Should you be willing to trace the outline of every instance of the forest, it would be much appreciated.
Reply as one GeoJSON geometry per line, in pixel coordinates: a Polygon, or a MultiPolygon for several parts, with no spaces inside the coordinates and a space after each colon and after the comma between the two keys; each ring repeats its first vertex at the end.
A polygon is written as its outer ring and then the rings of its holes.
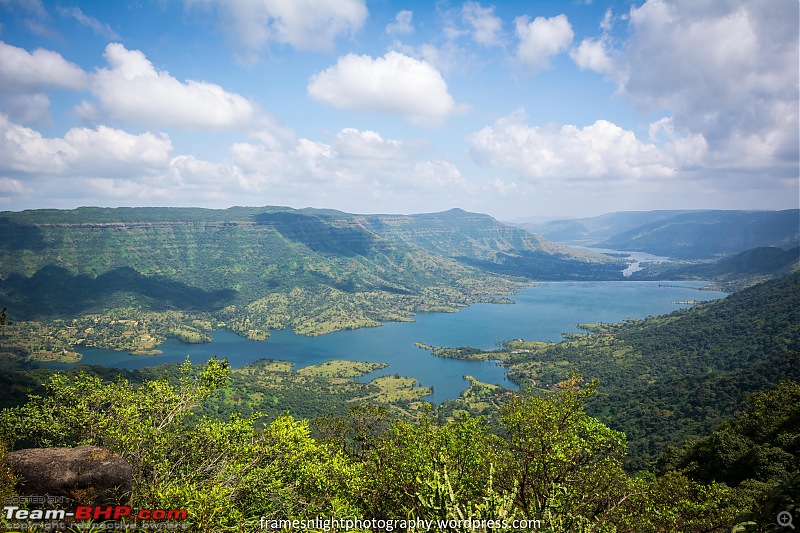
{"type": "MultiPolygon", "coordinates": [[[[136,386],[122,377],[110,383],[88,373],[52,375],[42,395],[32,396],[26,404],[0,411],[0,434],[6,445],[67,446],[94,443],[121,455],[133,466],[132,506],[187,509],[189,531],[258,531],[265,520],[357,519],[385,525],[387,520],[429,520],[434,531],[508,531],[524,529],[554,532],[775,531],[775,509],[797,509],[800,384],[784,381],[777,388],[749,396],[748,409],[703,439],[689,443],[665,457],[658,472],[630,474],[623,468],[627,438],[586,413],[586,403],[598,393],[598,384],[574,374],[543,395],[526,392],[510,394],[498,409],[497,424],[488,425],[483,417],[462,416],[441,423],[430,411],[413,421],[391,416],[384,406],[361,402],[344,413],[310,421],[283,414],[258,428],[259,414],[214,418],[194,411],[216,392],[229,386],[230,370],[226,361],[213,359],[200,367],[183,364],[176,376],[147,380],[136,386]]],[[[0,477],[0,490],[7,497],[13,494],[13,481],[5,470],[0,477]]]]}

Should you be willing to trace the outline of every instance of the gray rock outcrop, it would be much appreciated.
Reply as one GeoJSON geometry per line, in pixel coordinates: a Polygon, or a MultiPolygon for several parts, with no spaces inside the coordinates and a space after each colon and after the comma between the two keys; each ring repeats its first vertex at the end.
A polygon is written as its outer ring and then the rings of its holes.
{"type": "Polygon", "coordinates": [[[81,446],[73,448],[35,448],[19,450],[6,455],[6,460],[17,479],[16,490],[19,495],[62,498],[67,498],[77,505],[101,505],[112,504],[123,505],[129,501],[132,484],[132,470],[129,464],[121,457],[99,447],[91,446],[81,446]]]}

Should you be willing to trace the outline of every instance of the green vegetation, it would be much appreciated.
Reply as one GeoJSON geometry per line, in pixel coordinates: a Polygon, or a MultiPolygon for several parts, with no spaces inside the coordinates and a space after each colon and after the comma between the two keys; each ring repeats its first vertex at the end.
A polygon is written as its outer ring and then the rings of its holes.
{"type": "MultiPolygon", "coordinates": [[[[285,414],[258,425],[259,415],[233,415],[223,420],[201,414],[214,395],[224,393],[231,372],[225,361],[212,360],[197,369],[185,363],[174,376],[134,384],[122,377],[110,382],[86,373],[52,375],[42,395],[32,395],[25,405],[0,411],[0,437],[11,446],[26,444],[54,446],[97,444],[123,456],[132,465],[134,477],[131,505],[138,508],[188,509],[189,532],[259,531],[262,520],[323,518],[336,519],[506,520],[498,528],[454,522],[426,527],[430,531],[512,531],[525,519],[530,529],[548,532],[637,532],[771,531],[773,507],[763,499],[782,487],[776,474],[797,475],[798,384],[785,384],[766,395],[753,397],[754,410],[732,425],[736,435],[761,414],[760,405],[790,405],[764,423],[780,437],[785,458],[782,471],[763,471],[735,486],[713,480],[698,481],[692,468],[666,470],[662,475],[631,476],[624,471],[625,436],[586,414],[585,405],[598,389],[575,375],[544,394],[510,394],[496,410],[497,432],[481,418],[465,415],[444,423],[423,414],[417,422],[391,418],[387,409],[371,404],[356,405],[340,416],[329,416],[312,424],[285,414]]],[[[333,366],[306,371],[306,377],[347,374],[370,368],[333,366]]],[[[284,364],[266,362],[255,370],[287,371],[284,364]]],[[[0,492],[11,494],[11,479],[0,475],[0,492]]],[[[713,440],[722,445],[729,435],[713,440]]]]}
{"type": "Polygon", "coordinates": [[[413,379],[399,376],[383,376],[364,382],[353,379],[385,367],[386,363],[372,363],[348,361],[331,361],[294,370],[291,363],[267,360],[262,360],[230,372],[231,387],[219,391],[210,397],[203,410],[204,414],[223,419],[237,413],[247,417],[260,412],[268,421],[288,412],[294,416],[311,419],[332,415],[343,415],[355,404],[368,401],[379,403],[395,415],[415,418],[425,404],[421,398],[431,393],[430,389],[422,387],[413,379]]]}
{"type": "Polygon", "coordinates": [[[483,360],[492,359],[495,353],[499,355],[503,352],[493,352],[474,348],[470,346],[453,348],[443,347],[438,347],[430,346],[416,341],[415,346],[430,351],[434,356],[438,357],[467,360],[483,360]]]}
{"type": "Polygon", "coordinates": [[[504,349],[477,354],[471,349],[428,348],[440,356],[499,359],[508,366],[510,379],[524,388],[548,388],[565,379],[574,371],[602,383],[601,393],[586,404],[589,412],[612,427],[626,433],[630,450],[625,465],[632,470],[646,469],[667,446],[678,445],[689,437],[707,434],[718,424],[745,408],[745,397],[750,393],[775,387],[783,380],[800,381],[800,272],[734,294],[722,300],[702,304],[667,315],[617,324],[591,324],[582,326],[587,333],[569,335],[564,342],[548,343],[517,340],[506,342],[504,349]]]}
{"type": "Polygon", "coordinates": [[[411,320],[415,312],[453,312],[474,302],[510,303],[506,296],[534,277],[545,279],[603,279],[619,277],[620,262],[605,256],[556,245],[488,217],[456,210],[428,215],[400,216],[379,215],[363,216],[325,210],[268,207],[219,210],[171,208],[84,208],[68,211],[46,210],[1,213],[0,225],[0,297],[25,333],[6,336],[0,349],[47,361],[76,343],[146,353],[158,342],[173,337],[190,342],[206,342],[208,331],[223,326],[250,339],[267,339],[270,329],[290,328],[301,334],[316,335],[347,329],[377,326],[386,321],[411,320]],[[142,323],[120,341],[115,322],[122,320],[142,323]],[[161,327],[151,314],[161,315],[171,326],[161,327]],[[86,334],[87,317],[100,317],[86,334]],[[76,336],[54,331],[62,325],[76,336]],[[198,320],[212,327],[197,327],[198,320]]]}
{"type": "Polygon", "coordinates": [[[137,354],[145,354],[169,338],[175,338],[188,343],[203,343],[212,340],[208,334],[219,325],[210,315],[177,311],[145,311],[135,308],[119,308],[100,314],[90,314],[71,319],[57,319],[45,322],[33,321],[17,321],[4,327],[0,340],[0,356],[13,356],[29,360],[70,362],[79,359],[79,354],[73,352],[72,346],[89,346],[122,350],[137,354]]]}
{"type": "MultiPolygon", "coordinates": [[[[0,439],[5,446],[97,444],[124,456],[134,467],[133,506],[189,509],[192,531],[258,531],[260,518],[538,519],[536,530],[558,532],[773,531],[777,510],[797,509],[800,426],[800,271],[670,315],[616,324],[587,324],[558,344],[512,339],[495,351],[417,345],[439,357],[501,360],[523,392],[512,392],[467,376],[471,386],[461,397],[434,408],[423,400],[430,390],[401,375],[362,379],[383,364],[337,361],[296,369],[289,363],[263,360],[234,371],[218,359],[200,367],[172,365],[135,371],[89,368],[57,373],[36,367],[33,361],[74,359],[73,345],[114,348],[146,356],[167,338],[206,343],[212,331],[223,326],[251,339],[266,339],[270,329],[290,328],[307,336],[410,319],[419,311],[453,312],[476,301],[508,302],[503,296],[533,279],[593,279],[613,277],[618,260],[560,247],[484,216],[460,211],[414,216],[360,216],[330,211],[276,208],[190,209],[88,209],[7,213],[0,220],[0,295],[10,311],[0,314],[0,439]]],[[[718,268],[766,276],[793,270],[787,253],[763,250],[728,259],[718,268]]],[[[0,470],[0,494],[10,494],[10,479],[0,470]]],[[[433,530],[467,531],[464,525],[433,530]]]]}

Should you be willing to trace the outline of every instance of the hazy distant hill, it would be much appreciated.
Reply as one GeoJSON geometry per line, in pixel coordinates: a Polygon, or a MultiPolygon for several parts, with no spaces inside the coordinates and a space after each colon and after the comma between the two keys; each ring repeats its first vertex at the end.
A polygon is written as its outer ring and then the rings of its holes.
{"type": "Polygon", "coordinates": [[[0,213],[0,296],[5,305],[14,308],[17,318],[95,310],[102,306],[137,305],[151,308],[202,309],[209,311],[232,305],[235,313],[259,299],[300,288],[315,294],[360,294],[425,295],[432,305],[451,305],[491,288],[491,272],[522,275],[539,279],[591,279],[616,277],[620,264],[605,256],[574,251],[505,225],[488,216],[455,211],[416,216],[360,216],[329,210],[296,210],[280,207],[249,208],[237,207],[224,210],[181,208],[82,208],[68,211],[46,210],[0,213]],[[436,298],[429,291],[437,287],[436,298]]]}
{"type": "Polygon", "coordinates": [[[642,225],[671,218],[677,215],[692,212],[677,210],[665,210],[663,211],[634,211],[616,212],[587,218],[560,220],[537,224],[528,223],[514,224],[526,230],[552,241],[576,245],[591,245],[642,225]]]}
{"type": "Polygon", "coordinates": [[[551,240],[613,249],[648,252],[657,255],[688,259],[710,258],[734,254],[761,247],[792,248],[800,244],[800,210],[775,211],[665,211],[613,213],[599,217],[524,227],[551,240]]]}
{"type": "Polygon", "coordinates": [[[699,264],[679,264],[675,266],[669,262],[651,266],[639,272],[633,274],[632,279],[671,280],[696,279],[713,280],[723,283],[727,286],[737,288],[751,285],[769,278],[782,276],[794,271],[800,269],[800,247],[785,250],[775,247],[759,247],[711,262],[703,262],[699,264]]]}
{"type": "Polygon", "coordinates": [[[643,225],[598,243],[599,247],[650,252],[654,254],[679,258],[696,258],[729,255],[760,247],[792,248],[800,244],[800,210],[785,210],[781,211],[712,211],[681,214],[668,219],[643,225]]]}

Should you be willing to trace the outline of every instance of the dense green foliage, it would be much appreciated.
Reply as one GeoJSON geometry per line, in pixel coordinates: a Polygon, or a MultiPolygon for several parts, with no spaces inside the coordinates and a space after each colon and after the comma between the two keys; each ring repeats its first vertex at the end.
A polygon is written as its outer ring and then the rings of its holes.
{"type": "MultiPolygon", "coordinates": [[[[122,378],[110,383],[89,374],[54,375],[47,384],[45,394],[31,397],[25,405],[0,412],[0,433],[6,443],[49,445],[96,444],[122,455],[134,468],[133,507],[187,509],[190,532],[258,531],[264,521],[288,519],[433,520],[415,528],[434,531],[509,531],[522,528],[548,532],[590,532],[729,531],[739,523],[739,531],[769,531],[758,513],[775,511],[757,500],[769,492],[734,489],[716,482],[700,483],[675,470],[658,477],[630,477],[622,468],[626,438],[586,414],[584,404],[597,390],[575,375],[546,395],[514,394],[498,411],[499,433],[492,432],[482,419],[465,416],[443,424],[426,415],[417,423],[390,418],[384,408],[363,404],[342,415],[318,421],[315,439],[307,422],[287,416],[278,417],[259,430],[254,417],[234,415],[225,421],[193,414],[214,392],[224,389],[230,371],[224,361],[213,360],[199,369],[184,365],[175,377],[146,381],[137,386],[122,378]],[[488,527],[487,520],[497,520],[498,527],[488,527]]],[[[786,385],[774,400],[787,402],[786,385]]],[[[5,492],[9,490],[9,479],[1,479],[5,492]]],[[[787,438],[798,439],[795,427],[787,438]]]]}
{"type": "Polygon", "coordinates": [[[709,435],[689,441],[679,449],[672,449],[661,459],[659,467],[662,471],[680,469],[696,480],[706,483],[714,481],[723,482],[731,486],[737,486],[748,480],[788,480],[796,471],[800,462],[800,386],[795,382],[782,382],[777,389],[755,393],[748,399],[749,409],[744,413],[721,424],[709,435]]]}

